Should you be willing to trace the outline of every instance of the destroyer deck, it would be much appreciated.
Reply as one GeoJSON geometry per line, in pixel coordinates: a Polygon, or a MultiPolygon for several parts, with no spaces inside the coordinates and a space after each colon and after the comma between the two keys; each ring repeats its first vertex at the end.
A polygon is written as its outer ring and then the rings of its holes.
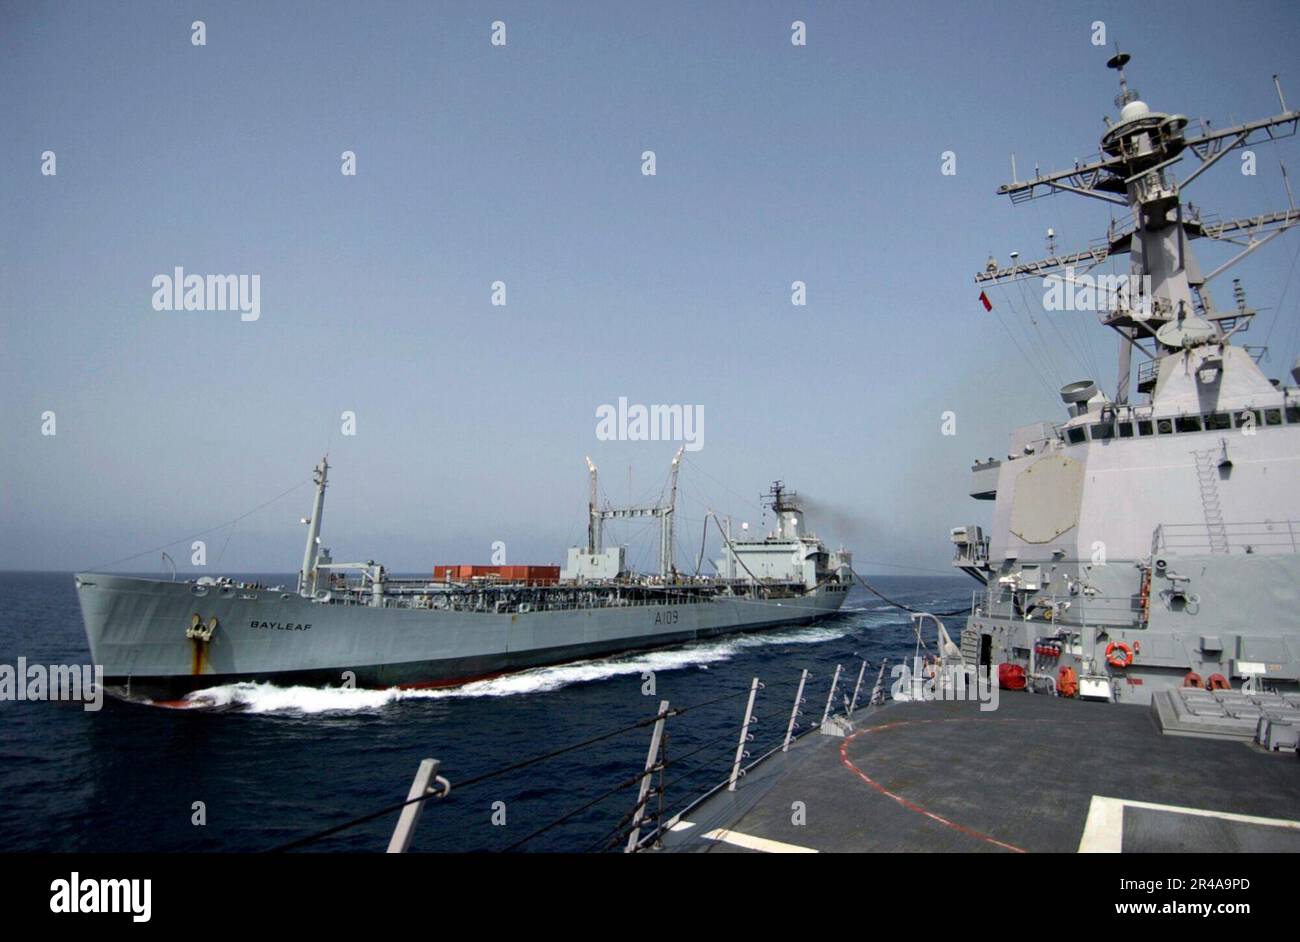
{"type": "Polygon", "coordinates": [[[854,714],[854,732],[846,739],[812,733],[749,771],[733,793],[722,790],[685,814],[662,838],[665,851],[973,852],[1180,851],[1300,851],[1300,762],[1295,753],[1269,753],[1247,743],[1161,735],[1149,709],[1004,692],[997,710],[981,714],[975,702],[893,703],[854,714]],[[793,824],[798,801],[806,811],[806,824],[793,824]]]}

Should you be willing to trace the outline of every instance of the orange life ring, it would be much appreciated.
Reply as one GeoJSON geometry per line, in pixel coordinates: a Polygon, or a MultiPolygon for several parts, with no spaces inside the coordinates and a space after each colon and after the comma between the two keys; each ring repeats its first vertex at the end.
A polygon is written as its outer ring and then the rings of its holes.
{"type": "Polygon", "coordinates": [[[1191,688],[1204,689],[1204,683],[1201,675],[1193,671],[1189,671],[1184,677],[1182,685],[1185,688],[1191,688]]]}
{"type": "Polygon", "coordinates": [[[1111,641],[1107,646],[1105,653],[1106,660],[1109,665],[1116,668],[1126,668],[1133,663],[1133,653],[1130,647],[1124,642],[1111,641]]]}
{"type": "Polygon", "coordinates": [[[1213,690],[1226,690],[1231,689],[1231,685],[1225,676],[1220,673],[1213,673],[1208,680],[1208,689],[1213,690]]]}

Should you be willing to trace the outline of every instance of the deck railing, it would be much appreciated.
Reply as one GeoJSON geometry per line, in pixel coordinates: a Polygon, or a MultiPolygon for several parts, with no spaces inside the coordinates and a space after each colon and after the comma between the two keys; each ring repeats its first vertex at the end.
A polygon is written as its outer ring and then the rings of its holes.
{"type": "Polygon", "coordinates": [[[1019,602],[1013,591],[994,584],[978,599],[976,608],[979,614],[994,618],[1016,619],[1039,622],[1046,630],[1054,626],[1075,628],[1096,627],[1142,627],[1142,610],[1139,593],[1136,585],[1132,595],[1108,596],[1083,592],[1076,594],[1046,590],[1021,595],[1019,602]]]}
{"type": "Polygon", "coordinates": [[[1152,557],[1165,553],[1189,555],[1209,554],[1216,542],[1221,545],[1220,537],[1226,538],[1228,553],[1263,554],[1300,553],[1300,521],[1283,520],[1250,523],[1192,524],[1160,524],[1152,534],[1152,557]]]}

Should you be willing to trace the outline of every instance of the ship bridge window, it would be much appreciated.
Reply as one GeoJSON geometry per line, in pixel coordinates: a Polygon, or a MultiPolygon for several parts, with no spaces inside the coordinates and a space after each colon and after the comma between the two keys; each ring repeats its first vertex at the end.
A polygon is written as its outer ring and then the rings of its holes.
{"type": "Polygon", "coordinates": [[[1118,423],[1118,433],[1120,438],[1132,438],[1134,435],[1134,426],[1132,422],[1126,421],[1118,423]]]}
{"type": "Polygon", "coordinates": [[[1109,422],[1091,425],[1090,438],[1095,441],[1112,439],[1114,436],[1114,427],[1109,422]]]}
{"type": "Polygon", "coordinates": [[[1214,413],[1206,416],[1205,421],[1205,426],[1207,430],[1221,430],[1231,428],[1231,416],[1227,413],[1214,413]]]}
{"type": "Polygon", "coordinates": [[[1161,419],[1156,422],[1158,434],[1164,435],[1173,433],[1173,422],[1169,419],[1161,419]]]}
{"type": "Polygon", "coordinates": [[[1300,406],[1292,405],[1286,406],[1286,419],[1288,423],[1295,424],[1300,423],[1300,406]]]}
{"type": "Polygon", "coordinates": [[[1179,416],[1176,421],[1176,427],[1178,432],[1196,432],[1201,431],[1201,421],[1199,416],[1179,416]]]}
{"type": "Polygon", "coordinates": [[[1264,411],[1265,424],[1271,426],[1277,426],[1282,424],[1282,415],[1280,409],[1269,409],[1264,411]]]}
{"type": "Polygon", "coordinates": [[[1083,442],[1086,437],[1085,429],[1081,426],[1066,429],[1067,439],[1070,444],[1075,444],[1083,442]]]}
{"type": "Polygon", "coordinates": [[[1154,433],[1152,420],[1146,419],[1140,419],[1137,423],[1138,433],[1142,436],[1149,436],[1154,433]]]}
{"type": "Polygon", "coordinates": [[[1235,423],[1238,428],[1245,427],[1249,425],[1257,426],[1261,424],[1261,417],[1258,410],[1247,410],[1235,413],[1235,423]]]}

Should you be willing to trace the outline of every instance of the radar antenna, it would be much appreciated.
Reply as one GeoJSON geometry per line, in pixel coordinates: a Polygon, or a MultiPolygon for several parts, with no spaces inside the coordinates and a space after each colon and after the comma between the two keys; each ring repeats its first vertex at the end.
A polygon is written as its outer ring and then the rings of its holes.
{"type": "MultiPolygon", "coordinates": [[[[1175,350],[1160,340],[1161,327],[1190,316],[1208,323],[1216,341],[1221,343],[1255,313],[1238,305],[1222,312],[1215,309],[1208,284],[1277,236],[1300,223],[1300,213],[1288,194],[1288,209],[1220,222],[1203,220],[1197,208],[1183,202],[1183,193],[1198,178],[1232,151],[1296,135],[1300,122],[1300,111],[1289,109],[1275,76],[1281,113],[1215,131],[1205,121],[1191,125],[1185,116],[1152,111],[1129,85],[1125,69],[1132,57],[1117,49],[1106,65],[1119,73],[1118,120],[1110,123],[1100,141],[1101,154],[1071,168],[1001,185],[997,191],[1017,203],[1062,191],[1122,206],[1131,213],[1131,222],[1111,226],[1104,240],[1088,248],[1027,262],[1013,256],[1010,267],[989,264],[973,278],[979,287],[1056,275],[1071,290],[1112,256],[1130,255],[1128,283],[1097,306],[1101,322],[1120,334],[1116,404],[1128,403],[1132,352],[1136,349],[1154,363],[1175,350]],[[1198,239],[1235,244],[1241,251],[1206,274],[1200,268],[1188,243],[1198,239]],[[1200,162],[1184,178],[1178,180],[1171,169],[1190,153],[1200,162]]],[[[1147,362],[1138,371],[1138,392],[1151,392],[1156,373],[1147,362]]],[[[1164,337],[1187,339],[1180,331],[1168,331],[1164,337]]]]}

